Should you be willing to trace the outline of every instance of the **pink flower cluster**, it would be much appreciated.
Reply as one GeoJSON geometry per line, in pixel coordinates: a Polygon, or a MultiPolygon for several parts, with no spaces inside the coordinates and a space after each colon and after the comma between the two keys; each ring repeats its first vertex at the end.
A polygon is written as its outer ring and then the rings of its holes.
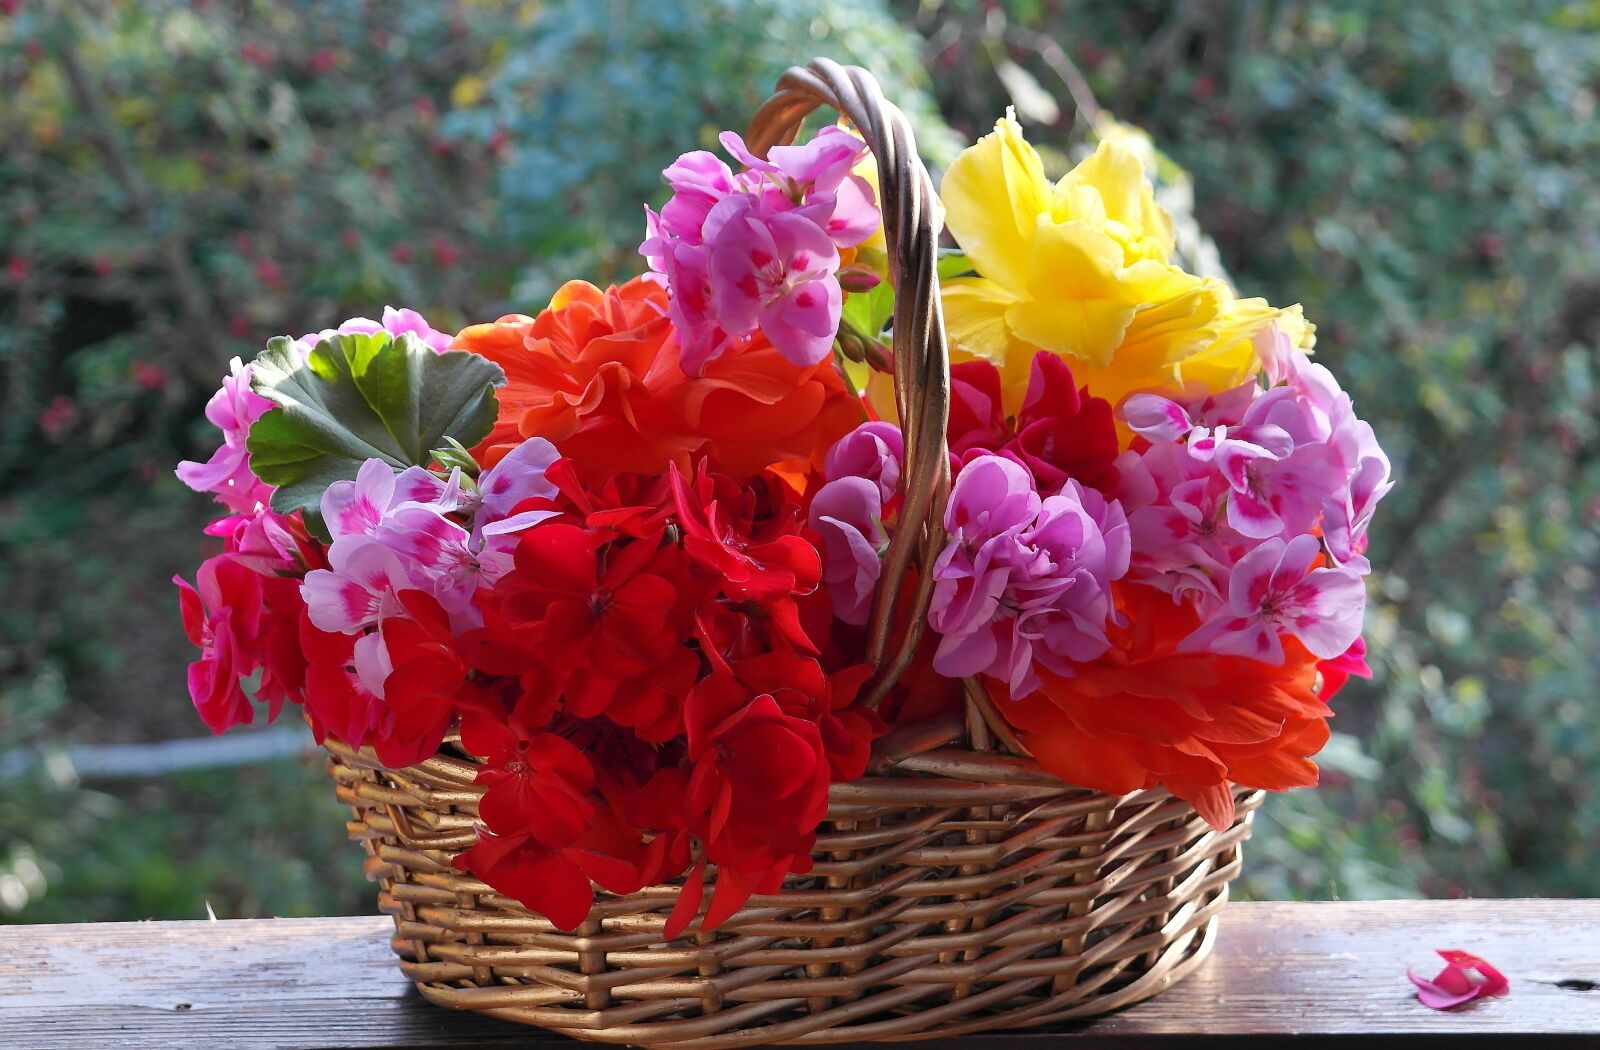
{"type": "Polygon", "coordinates": [[[825,484],[815,493],[808,512],[808,526],[821,537],[824,555],[823,581],[832,600],[835,617],[848,624],[866,624],[888,541],[887,521],[896,501],[904,451],[902,432],[893,424],[875,421],[863,424],[839,440],[828,453],[824,465],[825,484]]]}
{"type": "MultiPolygon", "coordinates": [[[[222,434],[222,444],[205,464],[186,460],[177,467],[177,477],[195,491],[210,493],[233,513],[209,524],[204,532],[224,540],[224,551],[201,564],[195,587],[177,577],[186,631],[202,655],[188,670],[190,696],[206,724],[217,732],[252,719],[253,709],[238,680],[260,672],[254,698],[268,703],[269,719],[275,717],[285,699],[300,694],[307,671],[300,638],[282,625],[299,623],[304,607],[298,581],[287,577],[320,567],[320,552],[297,517],[278,514],[269,507],[273,489],[251,471],[246,440],[251,424],[273,406],[251,389],[251,369],[236,358],[205,413],[222,434]]],[[[320,340],[339,333],[388,331],[395,335],[410,332],[438,352],[447,349],[452,337],[434,329],[415,310],[386,308],[380,323],[362,317],[294,340],[297,351],[307,355],[320,340]]]]}
{"type": "MultiPolygon", "coordinates": [[[[999,377],[993,366],[982,362],[959,366],[954,375],[950,438],[955,479],[944,517],[949,542],[931,570],[936,583],[927,622],[941,637],[932,666],[952,678],[983,674],[1003,681],[1017,697],[1037,687],[1037,665],[1068,675],[1070,662],[1096,659],[1110,647],[1105,625],[1117,621],[1110,586],[1127,572],[1132,538],[1121,506],[1088,484],[1114,484],[1115,431],[1110,405],[1079,391],[1067,366],[1058,358],[1042,354],[1034,360],[1026,402],[1015,420],[1006,420],[1000,408],[999,377]]],[[[888,541],[902,468],[903,436],[893,424],[871,421],[836,443],[825,461],[825,483],[812,500],[808,524],[820,536],[824,579],[838,618],[853,625],[867,622],[888,541]]]]}
{"type": "Polygon", "coordinates": [[[683,370],[694,376],[736,341],[760,329],[785,358],[798,365],[812,365],[826,358],[838,330],[842,303],[839,250],[860,244],[878,228],[880,217],[870,184],[851,172],[867,148],[859,138],[839,127],[826,127],[804,145],[774,146],[765,160],[754,156],[735,132],[724,132],[719,141],[745,168],[736,176],[725,162],[705,150],[685,153],[662,173],[674,192],[659,214],[647,207],[647,237],[639,249],[672,293],[671,318],[679,337],[683,370]]]}
{"type": "Polygon", "coordinates": [[[1270,387],[1252,383],[1187,403],[1147,393],[1130,396],[1120,410],[1125,421],[1147,444],[1120,457],[1120,499],[1129,512],[1135,551],[1129,578],[1194,602],[1206,622],[1184,643],[1185,649],[1246,656],[1277,663],[1283,660],[1281,633],[1292,634],[1320,659],[1338,658],[1359,641],[1365,604],[1366,532],[1379,499],[1391,488],[1389,461],[1329,371],[1290,346],[1274,328],[1257,339],[1270,387]]]}
{"type": "Polygon", "coordinates": [[[949,541],[933,569],[935,587],[927,622],[942,636],[932,664],[937,672],[954,678],[983,674],[1006,683],[1012,697],[1026,696],[1039,686],[1036,664],[1063,675],[1071,674],[1070,662],[1097,659],[1110,647],[1104,625],[1115,616],[1110,585],[1127,573],[1131,551],[1130,531],[1121,506],[1070,478],[1053,495],[1041,495],[1031,471],[1007,456],[984,454],[967,461],[954,481],[945,517],[949,541]]]}
{"type": "MultiPolygon", "coordinates": [[[[321,511],[333,540],[327,551],[328,568],[308,571],[301,589],[311,625],[323,633],[353,636],[353,685],[376,700],[384,699],[384,683],[393,667],[382,630],[391,617],[409,618],[399,594],[410,589],[432,597],[457,635],[482,626],[482,614],[472,601],[480,588],[489,587],[511,570],[518,533],[555,515],[555,510],[514,510],[524,500],[555,497],[556,489],[544,472],[559,457],[553,445],[541,438],[528,439],[474,481],[455,468],[446,480],[420,467],[410,467],[398,474],[382,459],[367,460],[354,481],[334,482],[322,496],[321,511]],[[470,529],[450,516],[470,515],[470,529]]],[[[340,734],[343,739],[362,739],[366,733],[340,734]]]]}

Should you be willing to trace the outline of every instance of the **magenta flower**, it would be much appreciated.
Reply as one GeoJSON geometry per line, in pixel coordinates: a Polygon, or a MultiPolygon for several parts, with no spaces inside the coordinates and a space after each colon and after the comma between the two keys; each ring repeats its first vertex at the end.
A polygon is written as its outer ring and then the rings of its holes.
{"type": "Polygon", "coordinates": [[[858,625],[865,624],[869,617],[874,592],[882,570],[882,558],[888,544],[888,535],[882,520],[883,506],[880,487],[867,477],[845,476],[828,482],[815,494],[808,512],[808,523],[821,539],[822,581],[832,601],[834,615],[843,622],[858,625]]]}
{"type": "Polygon", "coordinates": [[[1510,990],[1509,980],[1502,972],[1482,958],[1461,950],[1437,949],[1435,953],[1445,960],[1446,966],[1432,979],[1425,978],[1408,969],[1407,975],[1417,990],[1417,998],[1426,1007],[1436,1010],[1448,1010],[1480,997],[1507,995],[1510,990]]]}
{"type": "Polygon", "coordinates": [[[837,277],[839,258],[837,247],[822,228],[803,216],[787,213],[763,215],[745,210],[745,214],[730,218],[711,245],[710,266],[711,288],[719,322],[732,333],[747,334],[759,326],[784,357],[797,365],[813,365],[827,357],[838,329],[843,296],[837,277]]]}
{"type": "Polygon", "coordinates": [[[1015,698],[1038,688],[1037,663],[1061,674],[1071,674],[1071,662],[1096,659],[1109,647],[1104,625],[1113,615],[1109,585],[1128,571],[1132,540],[1121,506],[1070,479],[1057,495],[1041,500],[1026,469],[1007,457],[988,455],[975,457],[964,466],[953,487],[944,522],[951,539],[933,569],[935,585],[928,624],[942,636],[933,663],[939,673],[957,678],[983,673],[1003,681],[1015,698]]]}
{"type": "Polygon", "coordinates": [[[828,355],[840,321],[839,248],[858,244],[878,228],[880,218],[869,184],[851,171],[866,149],[860,139],[840,128],[826,128],[805,145],[773,147],[767,160],[755,157],[735,133],[724,133],[721,144],[747,167],[736,175],[718,158],[701,150],[683,155],[663,173],[674,194],[659,213],[646,208],[647,235],[639,249],[673,295],[669,311],[680,341],[680,361],[688,374],[699,374],[705,364],[760,328],[785,357],[801,365],[815,364],[828,355]]]}
{"type": "Polygon", "coordinates": [[[253,513],[228,516],[214,521],[204,529],[204,534],[224,538],[226,551],[240,563],[260,574],[270,576],[293,571],[301,564],[299,545],[290,529],[289,519],[272,511],[263,505],[258,505],[253,513]]]}
{"type": "Polygon", "coordinates": [[[846,477],[866,478],[878,488],[883,505],[889,505],[898,489],[904,455],[904,439],[898,425],[881,421],[871,421],[860,425],[837,441],[827,454],[824,463],[824,477],[831,481],[846,477]]]}
{"type": "Polygon", "coordinates": [[[178,478],[195,491],[213,493],[219,501],[237,514],[252,514],[257,505],[269,502],[273,489],[258,479],[250,468],[246,441],[251,424],[272,407],[271,403],[251,390],[251,369],[235,357],[220,388],[208,402],[205,410],[206,418],[222,432],[223,443],[205,463],[184,460],[176,469],[178,478]]]}
{"type": "Polygon", "coordinates": [[[1318,538],[1303,534],[1286,543],[1278,538],[1267,539],[1237,562],[1229,580],[1227,606],[1182,642],[1182,651],[1206,651],[1242,656],[1280,665],[1284,658],[1280,634],[1286,632],[1298,638],[1315,657],[1331,660],[1346,652],[1360,635],[1367,595],[1360,575],[1348,568],[1313,568],[1322,554],[1318,538]]]}
{"type": "Polygon", "coordinates": [[[257,662],[250,654],[248,647],[260,630],[263,611],[261,577],[227,554],[206,559],[197,572],[197,588],[176,576],[172,579],[180,590],[180,607],[187,636],[202,654],[188,667],[187,684],[194,706],[207,726],[217,734],[235,725],[251,723],[254,713],[239,681],[256,670],[257,662]]]}

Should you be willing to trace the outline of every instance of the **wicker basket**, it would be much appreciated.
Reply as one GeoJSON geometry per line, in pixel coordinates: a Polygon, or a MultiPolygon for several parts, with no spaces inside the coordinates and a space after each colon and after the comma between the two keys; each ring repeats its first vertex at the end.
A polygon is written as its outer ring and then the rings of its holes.
{"type": "MultiPolygon", "coordinates": [[[[706,1050],[769,1044],[920,1038],[1085,1018],[1148,998],[1190,972],[1208,952],[1260,791],[1237,789],[1237,820],[1227,832],[1214,832],[1187,804],[1158,789],[1117,797],[1067,786],[1030,760],[981,689],[969,684],[966,715],[901,728],[878,742],[867,777],[833,787],[811,874],[791,878],[779,895],[756,897],[714,931],[664,942],[661,933],[679,888],[666,884],[621,897],[601,893],[587,922],[570,935],[450,865],[476,839],[478,762],[451,739],[435,758],[402,770],[386,770],[371,753],[329,742],[330,770],[354,816],[348,831],[368,849],[367,874],[381,883],[380,908],[394,917],[400,967],[430,1000],[601,1042],[706,1050]]],[[[881,697],[911,660],[927,606],[929,586],[899,587],[912,563],[929,564],[944,541],[939,526],[948,489],[948,365],[935,269],[939,205],[905,119],[866,72],[821,60],[787,72],[746,136],[755,153],[792,139],[802,119],[819,104],[834,107],[855,123],[877,159],[896,307],[894,334],[896,397],[906,439],[902,523],[890,548],[871,627],[869,657],[881,669],[867,701],[881,697]]]]}

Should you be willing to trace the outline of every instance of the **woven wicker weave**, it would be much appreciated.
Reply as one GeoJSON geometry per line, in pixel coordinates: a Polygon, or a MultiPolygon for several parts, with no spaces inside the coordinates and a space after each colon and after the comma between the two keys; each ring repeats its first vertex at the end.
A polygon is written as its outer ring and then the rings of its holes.
{"type": "MultiPolygon", "coordinates": [[[[1065,785],[1031,760],[980,689],[969,683],[966,715],[904,727],[878,742],[867,778],[833,787],[810,875],[791,878],[779,895],[755,898],[713,932],[661,940],[679,887],[666,884],[621,897],[601,893],[587,922],[570,935],[450,865],[476,839],[478,762],[451,739],[435,758],[403,770],[386,770],[371,753],[328,742],[331,773],[354,816],[348,831],[368,849],[367,874],[381,883],[380,907],[395,918],[400,966],[430,1000],[602,1042],[697,1048],[920,1038],[1089,1017],[1147,998],[1189,973],[1206,955],[1260,792],[1238,788],[1235,825],[1216,833],[1185,803],[1158,789],[1114,797],[1065,785]]],[[[926,612],[929,589],[898,586],[911,564],[929,564],[944,541],[939,526],[948,489],[948,365],[935,271],[938,203],[905,119],[863,71],[820,60],[787,72],[746,136],[756,153],[793,138],[802,118],[819,105],[833,106],[854,123],[877,157],[895,303],[895,388],[906,441],[902,522],[888,555],[870,634],[870,658],[880,671],[867,700],[876,703],[909,662],[926,612]]]]}

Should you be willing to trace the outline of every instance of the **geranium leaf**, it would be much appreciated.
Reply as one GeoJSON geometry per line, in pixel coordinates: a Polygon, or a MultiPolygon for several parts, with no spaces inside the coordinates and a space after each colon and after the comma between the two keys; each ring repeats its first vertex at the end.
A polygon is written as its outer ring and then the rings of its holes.
{"type": "Polygon", "coordinates": [[[303,360],[289,339],[273,339],[252,364],[253,390],[276,405],[252,424],[248,440],[251,466],[262,480],[277,487],[271,506],[282,514],[301,509],[314,516],[323,491],[334,481],[354,478],[364,460],[380,457],[398,470],[411,465],[427,465],[433,449],[444,445],[447,436],[471,447],[489,433],[497,416],[494,389],[506,380],[501,368],[480,355],[459,351],[437,353],[410,334],[376,333],[340,334],[321,340],[303,360]]]}

